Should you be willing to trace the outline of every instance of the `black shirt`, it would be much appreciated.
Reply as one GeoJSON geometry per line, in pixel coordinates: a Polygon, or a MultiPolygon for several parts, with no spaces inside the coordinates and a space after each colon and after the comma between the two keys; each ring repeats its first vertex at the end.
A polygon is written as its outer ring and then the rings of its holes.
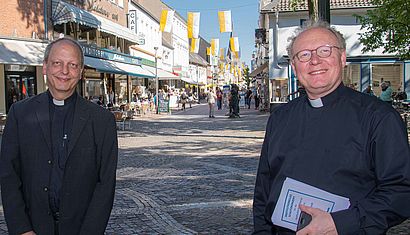
{"type": "Polygon", "coordinates": [[[64,171],[68,153],[68,144],[71,134],[74,112],[77,93],[75,92],[70,97],[63,101],[58,102],[54,102],[50,92],[48,92],[49,96],[50,125],[52,144],[52,153],[53,157],[52,162],[52,169],[50,181],[49,199],[50,207],[53,212],[59,212],[60,191],[62,186],[64,171]],[[55,103],[61,103],[60,105],[56,105],[55,103]]]}
{"type": "Polygon", "coordinates": [[[289,177],[335,194],[349,198],[351,205],[347,210],[331,213],[339,234],[384,234],[389,227],[400,223],[410,216],[410,205],[408,201],[410,197],[410,151],[405,126],[400,116],[391,106],[384,103],[371,96],[365,95],[341,85],[330,94],[321,98],[322,107],[313,107],[306,96],[300,97],[274,110],[269,118],[264,143],[262,149],[256,183],[254,201],[254,215],[255,233],[269,233],[276,230],[280,234],[288,234],[281,228],[273,225],[270,220],[282,187],[285,178],[289,177]]]}

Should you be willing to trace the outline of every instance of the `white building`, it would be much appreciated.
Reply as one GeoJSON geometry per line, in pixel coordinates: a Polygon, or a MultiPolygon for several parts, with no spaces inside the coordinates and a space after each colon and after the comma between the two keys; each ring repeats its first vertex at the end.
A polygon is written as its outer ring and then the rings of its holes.
{"type": "MultiPolygon", "coordinates": [[[[367,10],[374,9],[369,0],[362,0],[350,1],[330,0],[331,10],[331,24],[344,35],[347,45],[347,65],[344,70],[343,77],[343,81],[345,85],[354,87],[356,90],[363,91],[370,85],[376,95],[380,95],[380,86],[381,80],[390,81],[394,91],[405,90],[410,96],[410,61],[400,61],[396,55],[383,53],[381,49],[371,52],[362,52],[363,45],[359,42],[359,36],[361,25],[355,14],[360,15],[364,15],[367,10]]],[[[264,58],[269,57],[269,63],[266,69],[269,71],[269,97],[271,103],[282,102],[286,102],[289,94],[297,90],[297,79],[290,66],[286,48],[288,44],[288,38],[293,35],[296,28],[303,24],[304,21],[308,20],[307,2],[302,6],[297,7],[296,11],[291,10],[289,6],[289,2],[285,0],[279,0],[278,5],[272,4],[266,1],[261,1],[260,20],[260,27],[266,29],[267,34],[265,42],[260,42],[259,47],[259,58],[264,58]]],[[[263,72],[264,61],[259,60],[259,70],[263,72]]]]}
{"type": "Polygon", "coordinates": [[[178,74],[181,78],[181,79],[185,81],[190,82],[191,78],[190,80],[188,73],[189,67],[189,43],[187,29],[187,24],[185,20],[176,12],[175,12],[172,29],[172,45],[174,48],[174,60],[173,67],[174,73],[178,74]]]}

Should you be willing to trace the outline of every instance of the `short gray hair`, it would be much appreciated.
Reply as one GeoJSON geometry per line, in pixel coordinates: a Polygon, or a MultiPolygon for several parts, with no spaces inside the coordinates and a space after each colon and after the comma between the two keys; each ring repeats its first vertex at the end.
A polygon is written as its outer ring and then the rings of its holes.
{"type": "Polygon", "coordinates": [[[296,40],[300,35],[302,33],[310,29],[317,28],[321,28],[327,30],[333,34],[336,38],[338,42],[340,49],[346,50],[346,42],[342,34],[328,23],[328,22],[320,20],[318,21],[310,21],[310,20],[305,22],[303,26],[300,27],[296,30],[294,35],[287,40],[290,41],[290,42],[287,48],[288,55],[291,61],[293,57],[293,54],[292,52],[294,44],[296,40]]]}
{"type": "Polygon", "coordinates": [[[75,46],[76,46],[80,53],[80,64],[82,69],[84,66],[84,53],[82,48],[80,44],[75,40],[69,37],[63,37],[51,42],[51,43],[48,44],[45,50],[44,59],[45,62],[47,62],[52,48],[55,44],[60,42],[65,41],[70,43],[75,46]]]}

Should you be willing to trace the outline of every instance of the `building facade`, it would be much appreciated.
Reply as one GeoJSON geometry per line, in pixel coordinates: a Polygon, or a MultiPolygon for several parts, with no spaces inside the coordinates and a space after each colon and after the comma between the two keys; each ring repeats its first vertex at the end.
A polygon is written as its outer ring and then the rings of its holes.
{"type": "MultiPolygon", "coordinates": [[[[383,53],[383,49],[378,49],[373,52],[362,52],[363,46],[360,42],[359,37],[361,32],[361,25],[358,19],[355,15],[365,15],[367,10],[375,9],[370,1],[365,0],[349,1],[331,1],[330,20],[332,26],[333,26],[344,35],[347,45],[346,51],[347,55],[347,65],[343,72],[343,83],[359,91],[364,91],[369,85],[376,96],[380,95],[381,90],[380,85],[382,81],[390,81],[395,92],[406,91],[408,96],[410,95],[410,61],[401,61],[396,55],[383,53]]],[[[260,49],[261,52],[259,58],[269,58],[267,69],[269,80],[269,99],[272,104],[284,102],[295,97],[294,95],[288,96],[298,89],[298,81],[289,63],[289,58],[287,54],[286,48],[288,44],[288,38],[292,36],[296,28],[303,24],[309,18],[307,10],[307,5],[299,5],[295,11],[289,8],[288,1],[282,0],[275,4],[270,4],[265,1],[261,1],[260,27],[266,30],[266,42],[264,36],[256,39],[260,41],[259,46],[269,50],[260,49]]]]}
{"type": "Polygon", "coordinates": [[[142,67],[142,58],[130,55],[130,47],[139,43],[139,39],[136,34],[127,28],[128,20],[128,0],[74,1],[60,1],[54,0],[32,1],[23,1],[11,0],[2,9],[3,16],[1,20],[0,37],[1,49],[0,56],[0,112],[6,113],[13,102],[41,93],[47,89],[44,76],[42,72],[42,59],[46,45],[51,41],[60,37],[70,37],[78,41],[83,48],[85,55],[85,65],[84,76],[78,86],[78,91],[81,95],[91,99],[97,99],[102,96],[106,104],[120,104],[129,102],[131,96],[130,87],[122,85],[122,80],[130,81],[132,77],[139,77],[152,78],[156,76],[142,67]]]}

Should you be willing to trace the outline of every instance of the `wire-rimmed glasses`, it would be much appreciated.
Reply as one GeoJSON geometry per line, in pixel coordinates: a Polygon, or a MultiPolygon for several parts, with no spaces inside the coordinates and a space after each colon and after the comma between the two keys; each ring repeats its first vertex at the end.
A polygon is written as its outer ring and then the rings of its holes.
{"type": "Polygon", "coordinates": [[[335,48],[340,49],[340,47],[328,45],[324,45],[312,50],[307,49],[303,50],[302,50],[296,53],[293,57],[294,60],[295,56],[300,62],[307,62],[311,60],[312,54],[314,51],[319,58],[325,58],[329,57],[332,53],[332,49],[335,48]]]}

